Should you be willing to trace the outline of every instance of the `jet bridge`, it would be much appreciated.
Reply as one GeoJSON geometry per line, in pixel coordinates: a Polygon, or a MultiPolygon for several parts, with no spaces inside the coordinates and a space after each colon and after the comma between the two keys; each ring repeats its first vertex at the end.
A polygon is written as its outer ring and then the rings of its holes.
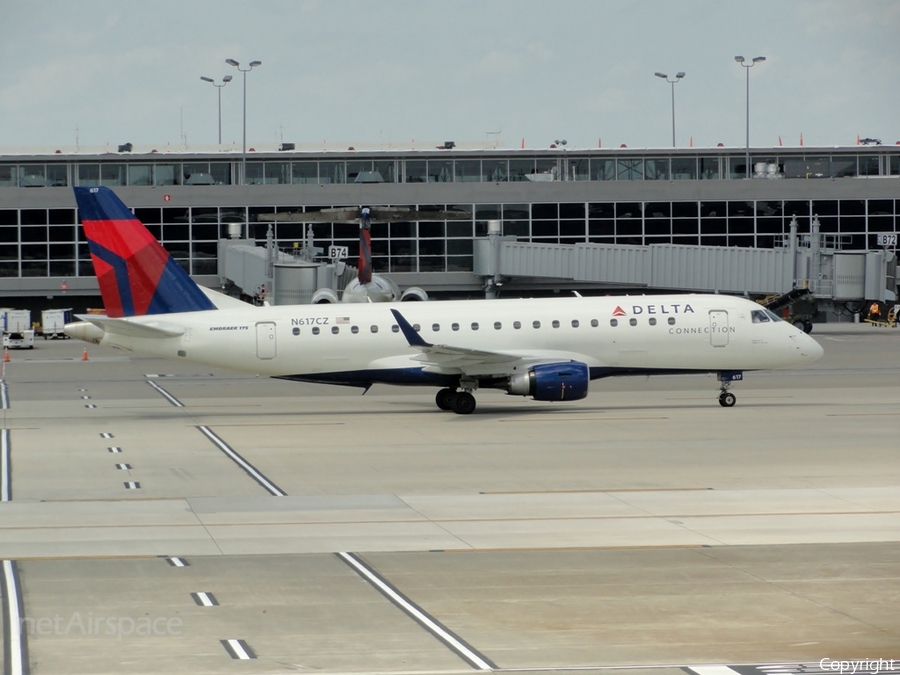
{"type": "Polygon", "coordinates": [[[855,313],[866,301],[893,302],[896,297],[896,257],[892,251],[842,251],[839,237],[819,234],[819,220],[813,219],[810,234],[798,235],[796,219],[791,224],[791,232],[770,249],[657,244],[642,246],[582,243],[568,245],[518,242],[515,238],[500,236],[499,221],[489,221],[489,237],[475,240],[473,273],[483,278],[487,297],[495,297],[499,286],[519,280],[551,279],[612,287],[641,288],[670,291],[738,294],[754,296],[784,296],[797,288],[809,291],[792,297],[808,304],[802,313],[808,331],[812,316],[829,308],[839,313],[855,313]]]}

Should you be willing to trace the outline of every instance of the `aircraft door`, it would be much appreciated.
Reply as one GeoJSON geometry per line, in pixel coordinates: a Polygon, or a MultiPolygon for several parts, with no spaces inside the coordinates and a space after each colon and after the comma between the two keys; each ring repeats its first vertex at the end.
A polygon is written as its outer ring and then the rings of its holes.
{"type": "Polygon", "coordinates": [[[257,355],[259,359],[273,359],[276,355],[276,335],[274,322],[261,322],[256,324],[257,342],[257,355]]]}
{"type": "Polygon", "coordinates": [[[728,313],[724,310],[711,310],[709,313],[711,346],[716,347],[722,347],[727,346],[729,338],[729,330],[728,313]]]}

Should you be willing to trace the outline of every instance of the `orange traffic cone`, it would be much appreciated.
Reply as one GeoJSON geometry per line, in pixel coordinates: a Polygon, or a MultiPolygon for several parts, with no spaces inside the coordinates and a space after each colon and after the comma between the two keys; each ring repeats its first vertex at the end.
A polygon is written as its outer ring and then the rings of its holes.
{"type": "Polygon", "coordinates": [[[10,362],[10,358],[9,354],[8,349],[7,347],[4,347],[4,353],[3,362],[10,362]]]}
{"type": "Polygon", "coordinates": [[[87,361],[89,360],[87,351],[86,346],[83,351],[82,357],[81,360],[83,361],[87,361]]]}

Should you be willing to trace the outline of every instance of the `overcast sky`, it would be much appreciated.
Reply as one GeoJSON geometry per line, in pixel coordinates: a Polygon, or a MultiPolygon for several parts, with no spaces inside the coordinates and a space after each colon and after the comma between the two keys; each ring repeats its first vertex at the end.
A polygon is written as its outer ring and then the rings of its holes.
{"type": "Polygon", "coordinates": [[[678,146],[745,145],[745,70],[734,61],[734,55],[767,57],[750,71],[751,145],[798,145],[802,133],[806,145],[853,145],[858,136],[882,138],[886,145],[900,141],[900,3],[896,0],[678,0],[381,0],[153,1],[69,0],[0,0],[0,151],[24,147],[74,147],[77,131],[81,146],[125,143],[175,146],[186,136],[189,148],[217,143],[217,91],[199,76],[236,76],[222,91],[223,142],[241,144],[242,80],[225,58],[263,63],[248,75],[248,144],[294,142],[298,144],[405,143],[413,140],[500,141],[504,147],[545,147],[560,137],[576,147],[667,147],[671,145],[671,87],[653,74],[687,72],[675,89],[678,146]]]}

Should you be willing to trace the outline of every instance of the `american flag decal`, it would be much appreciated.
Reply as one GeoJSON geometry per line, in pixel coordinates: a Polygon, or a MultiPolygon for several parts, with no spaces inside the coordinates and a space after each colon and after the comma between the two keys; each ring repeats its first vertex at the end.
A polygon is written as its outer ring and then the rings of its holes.
{"type": "Polygon", "coordinates": [[[351,322],[350,321],[349,317],[337,317],[336,319],[336,323],[339,324],[348,324],[351,322]]]}

